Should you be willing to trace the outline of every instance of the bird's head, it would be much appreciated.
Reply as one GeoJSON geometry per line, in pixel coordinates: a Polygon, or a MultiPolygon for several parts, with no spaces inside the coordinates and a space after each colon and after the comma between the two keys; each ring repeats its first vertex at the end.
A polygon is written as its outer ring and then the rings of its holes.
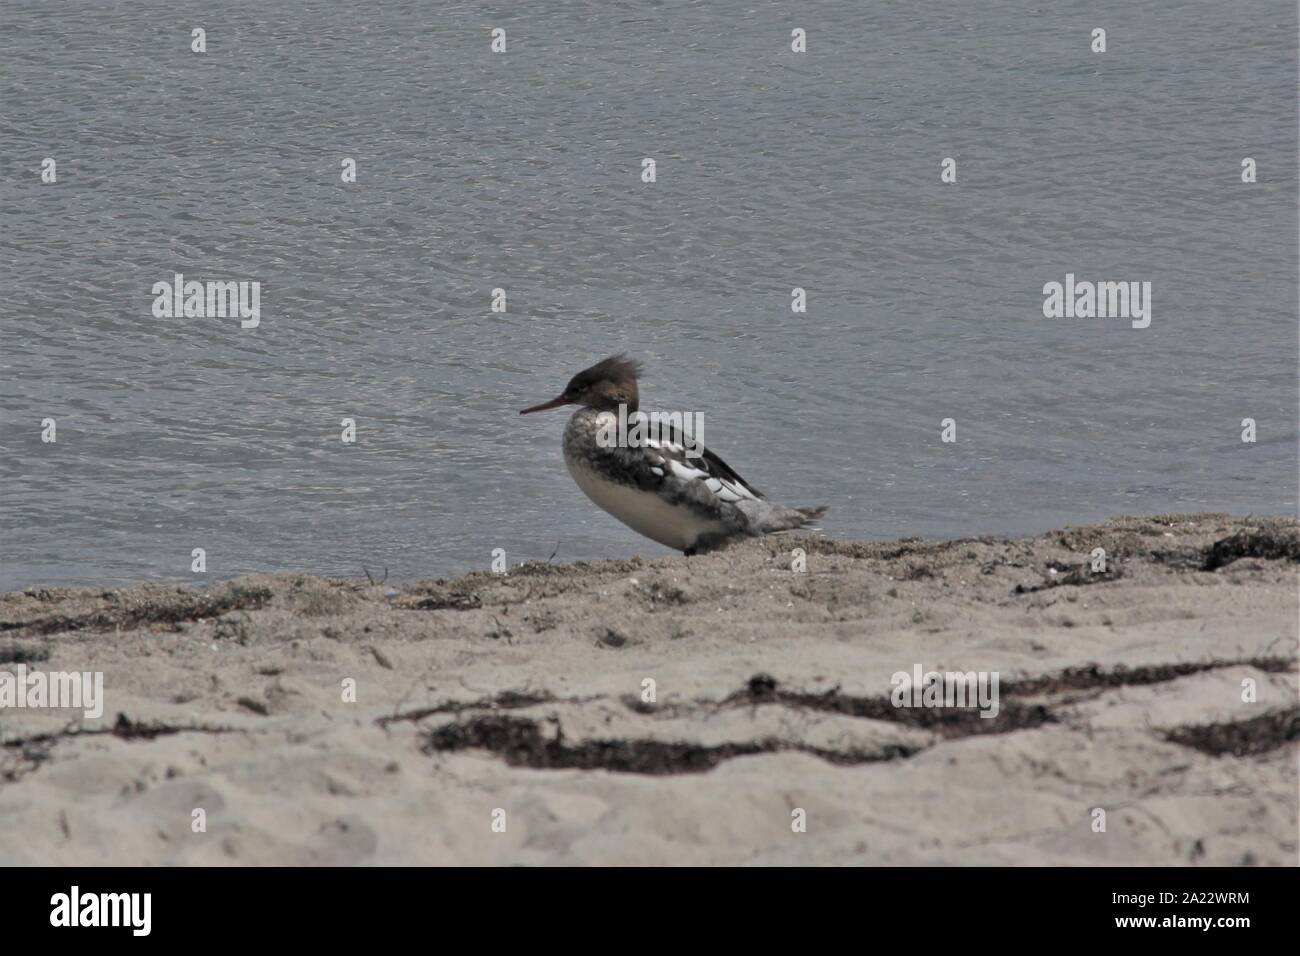
{"type": "Polygon", "coordinates": [[[522,410],[521,415],[571,404],[578,404],[600,411],[616,411],[620,405],[626,405],[628,414],[635,412],[639,404],[638,377],[641,365],[621,354],[606,359],[574,375],[560,395],[550,401],[522,410]]]}

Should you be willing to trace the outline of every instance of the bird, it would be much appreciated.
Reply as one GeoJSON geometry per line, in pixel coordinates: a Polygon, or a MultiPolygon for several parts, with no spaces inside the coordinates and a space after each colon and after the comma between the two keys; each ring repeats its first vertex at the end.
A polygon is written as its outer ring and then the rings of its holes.
{"type": "Polygon", "coordinates": [[[647,416],[640,411],[638,381],[643,365],[619,353],[575,374],[557,398],[519,411],[521,416],[568,405],[579,405],[562,433],[565,464],[577,485],[596,505],[642,535],[688,556],[714,551],[744,539],[809,527],[826,512],[825,506],[785,507],[773,503],[704,445],[673,416],[647,416]]]}

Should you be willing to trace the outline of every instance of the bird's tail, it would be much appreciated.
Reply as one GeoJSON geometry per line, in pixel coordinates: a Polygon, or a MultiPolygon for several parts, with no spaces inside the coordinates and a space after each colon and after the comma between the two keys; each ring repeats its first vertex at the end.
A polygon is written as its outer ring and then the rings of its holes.
{"type": "Polygon", "coordinates": [[[803,529],[817,531],[821,529],[814,527],[814,523],[827,512],[827,506],[814,506],[812,507],[775,508],[764,529],[765,533],[771,533],[803,529]]]}

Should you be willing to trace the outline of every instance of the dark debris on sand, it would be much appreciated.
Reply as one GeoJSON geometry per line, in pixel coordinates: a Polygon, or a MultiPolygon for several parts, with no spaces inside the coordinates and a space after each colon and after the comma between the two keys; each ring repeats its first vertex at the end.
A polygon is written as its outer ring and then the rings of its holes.
{"type": "Polygon", "coordinates": [[[731,758],[765,753],[794,752],[809,753],[835,764],[848,765],[891,760],[911,756],[921,748],[892,743],[873,751],[833,751],[772,739],[709,746],[687,742],[673,742],[648,739],[596,739],[567,744],[557,723],[554,737],[545,736],[538,721],[520,717],[491,715],[442,726],[428,735],[423,749],[426,754],[474,749],[486,750],[503,758],[508,765],[542,769],[580,769],[651,775],[665,775],[704,772],[731,758]]]}
{"type": "Polygon", "coordinates": [[[1214,571],[1242,558],[1250,557],[1268,560],[1300,561],[1300,535],[1293,526],[1284,525],[1279,522],[1268,522],[1259,527],[1244,529],[1215,543],[1205,550],[1200,570],[1214,571]]]}
{"type": "Polygon", "coordinates": [[[1263,754],[1300,739],[1300,706],[1287,709],[1272,711],[1247,720],[1181,727],[1165,732],[1165,739],[1213,756],[1230,755],[1240,757],[1263,754]]]}

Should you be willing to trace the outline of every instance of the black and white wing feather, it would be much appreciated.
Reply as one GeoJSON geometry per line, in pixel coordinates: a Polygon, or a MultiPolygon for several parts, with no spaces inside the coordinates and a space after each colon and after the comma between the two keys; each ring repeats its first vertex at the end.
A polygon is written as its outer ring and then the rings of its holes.
{"type": "Polygon", "coordinates": [[[652,472],[690,484],[699,483],[719,502],[731,504],[766,500],[764,494],[752,486],[718,456],[701,445],[687,442],[677,427],[667,427],[659,437],[647,439],[645,449],[652,472]],[[697,454],[687,454],[692,448],[697,454]]]}

